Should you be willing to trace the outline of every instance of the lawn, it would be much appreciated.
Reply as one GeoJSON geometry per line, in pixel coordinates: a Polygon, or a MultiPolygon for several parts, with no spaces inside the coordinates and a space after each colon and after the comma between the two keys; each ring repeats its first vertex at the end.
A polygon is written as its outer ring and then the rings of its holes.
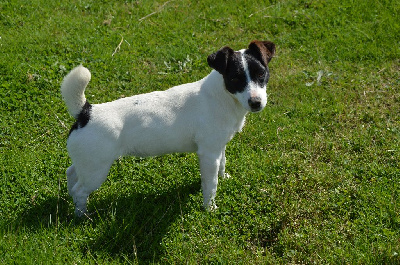
{"type": "Polygon", "coordinates": [[[74,0],[68,1],[17,0],[0,2],[0,264],[196,264],[400,264],[400,1],[364,0],[342,1],[325,0],[247,1],[191,1],[187,0],[153,1],[115,1],[74,0]],[[248,115],[245,129],[227,145],[227,170],[233,178],[220,180],[217,196],[218,209],[212,213],[203,210],[197,157],[193,154],[176,154],[153,158],[125,157],[115,161],[106,183],[89,197],[89,211],[93,213],[89,218],[75,219],[72,198],[68,195],[65,171],[71,163],[66,150],[66,141],[73,119],[69,115],[59,92],[62,79],[75,65],[83,64],[91,70],[93,76],[85,96],[94,104],[141,93],[166,89],[172,86],[201,79],[211,71],[206,62],[207,56],[226,45],[238,50],[246,47],[252,39],[271,40],[278,46],[276,56],[270,63],[271,78],[268,86],[269,102],[264,112],[248,115]]]}

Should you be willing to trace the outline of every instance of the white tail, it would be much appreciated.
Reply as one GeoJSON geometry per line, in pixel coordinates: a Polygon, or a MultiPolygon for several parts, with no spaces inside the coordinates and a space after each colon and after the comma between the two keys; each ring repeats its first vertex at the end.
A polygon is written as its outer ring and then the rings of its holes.
{"type": "Polygon", "coordinates": [[[69,112],[73,117],[77,118],[83,107],[86,102],[85,93],[84,95],[85,89],[91,78],[91,75],[89,70],[81,65],[72,70],[67,76],[65,76],[61,86],[61,93],[64,100],[67,106],[69,112]]]}

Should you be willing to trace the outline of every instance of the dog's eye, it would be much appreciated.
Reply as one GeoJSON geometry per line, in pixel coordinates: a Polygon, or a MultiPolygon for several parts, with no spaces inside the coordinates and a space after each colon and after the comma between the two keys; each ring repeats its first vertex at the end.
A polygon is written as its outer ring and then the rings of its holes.
{"type": "Polygon", "coordinates": [[[265,79],[266,72],[262,72],[258,73],[257,77],[260,79],[265,79]]]}
{"type": "Polygon", "coordinates": [[[233,78],[232,77],[231,82],[235,83],[239,82],[239,78],[235,78],[237,77],[233,78]]]}

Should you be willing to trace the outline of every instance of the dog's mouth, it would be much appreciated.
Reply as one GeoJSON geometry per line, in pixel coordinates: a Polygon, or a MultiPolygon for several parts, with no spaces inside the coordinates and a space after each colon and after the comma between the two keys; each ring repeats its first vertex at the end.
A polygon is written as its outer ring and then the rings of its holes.
{"type": "Polygon", "coordinates": [[[253,113],[257,113],[262,111],[264,109],[261,107],[256,109],[252,108],[251,109],[252,114],[253,113]]]}

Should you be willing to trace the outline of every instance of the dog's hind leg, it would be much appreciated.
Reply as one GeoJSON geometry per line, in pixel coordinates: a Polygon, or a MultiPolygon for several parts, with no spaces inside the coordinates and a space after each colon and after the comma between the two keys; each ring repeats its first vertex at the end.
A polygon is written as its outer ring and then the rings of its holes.
{"type": "Polygon", "coordinates": [[[87,191],[82,184],[78,182],[74,186],[71,190],[71,195],[73,199],[75,206],[75,215],[78,217],[82,217],[87,211],[87,201],[88,197],[91,193],[87,191]]]}
{"type": "Polygon", "coordinates": [[[74,165],[72,165],[66,170],[67,180],[67,185],[69,194],[72,196],[72,189],[75,185],[77,183],[78,179],[74,165]]]}
{"type": "Polygon", "coordinates": [[[84,191],[83,187],[82,186],[77,184],[78,180],[78,178],[75,167],[76,166],[72,165],[67,169],[66,173],[67,177],[67,185],[69,194],[73,197],[74,202],[75,206],[75,215],[79,217],[86,213],[86,203],[88,196],[90,193],[84,191]]]}
{"type": "Polygon", "coordinates": [[[70,194],[73,198],[75,206],[75,215],[79,217],[83,216],[87,211],[87,200],[91,192],[92,192],[98,189],[106,179],[110,168],[112,163],[100,163],[83,164],[79,166],[75,163],[73,169],[69,170],[69,174],[73,172],[75,173],[70,175],[71,179],[76,178],[77,180],[74,186],[70,189],[70,194]]]}

